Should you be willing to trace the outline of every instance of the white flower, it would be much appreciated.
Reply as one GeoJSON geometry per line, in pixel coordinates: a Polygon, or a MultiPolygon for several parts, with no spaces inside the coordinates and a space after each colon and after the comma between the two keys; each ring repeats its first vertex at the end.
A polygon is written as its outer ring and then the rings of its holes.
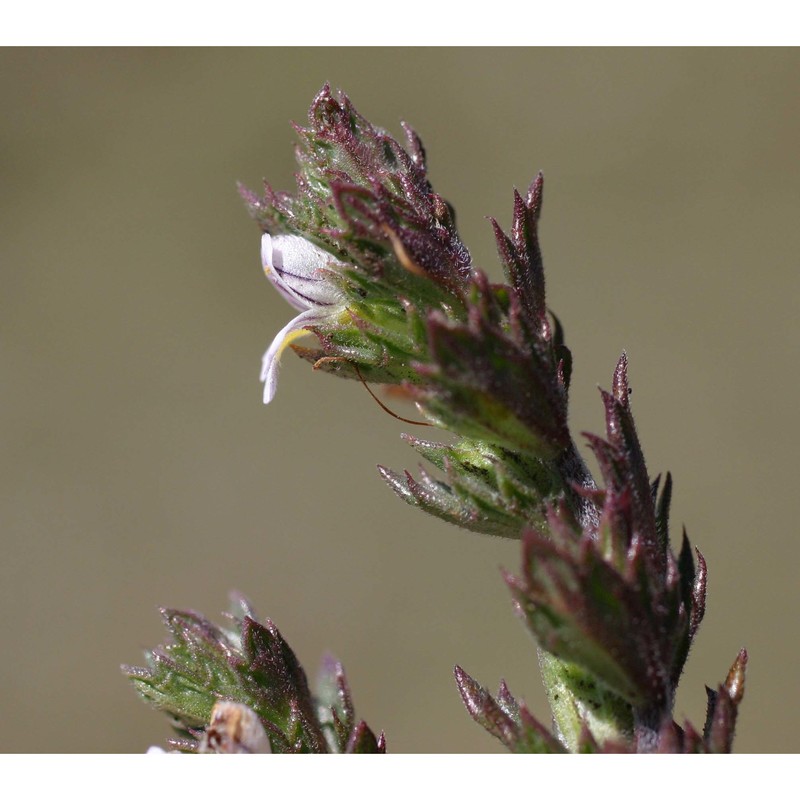
{"type": "Polygon", "coordinates": [[[198,752],[208,754],[265,754],[271,752],[271,745],[259,717],[246,705],[228,701],[218,701],[213,707],[210,721],[199,743],[198,752]]]}
{"type": "Polygon", "coordinates": [[[281,294],[292,306],[301,312],[279,332],[263,356],[261,378],[264,383],[264,403],[270,403],[276,391],[280,357],[287,346],[294,340],[307,333],[304,328],[337,315],[344,309],[344,296],[331,280],[328,271],[342,265],[337,259],[300,236],[263,234],[261,248],[261,260],[266,275],[281,294]]]}

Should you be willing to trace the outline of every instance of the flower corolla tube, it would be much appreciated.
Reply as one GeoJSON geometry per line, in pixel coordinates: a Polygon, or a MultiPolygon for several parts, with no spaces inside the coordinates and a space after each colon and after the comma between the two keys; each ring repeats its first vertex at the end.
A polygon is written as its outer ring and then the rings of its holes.
{"type": "Polygon", "coordinates": [[[261,250],[262,266],[267,277],[288,303],[301,312],[280,330],[263,356],[261,374],[261,380],[264,384],[264,403],[270,403],[276,392],[280,358],[286,347],[307,332],[304,328],[330,319],[343,311],[345,300],[344,295],[332,279],[331,272],[344,265],[328,253],[300,236],[292,235],[271,235],[266,233],[262,235],[261,250]]]}

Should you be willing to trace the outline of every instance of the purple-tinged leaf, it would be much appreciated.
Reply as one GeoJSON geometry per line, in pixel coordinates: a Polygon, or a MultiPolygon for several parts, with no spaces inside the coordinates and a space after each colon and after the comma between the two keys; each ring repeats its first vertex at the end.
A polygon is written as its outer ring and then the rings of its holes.
{"type": "Polygon", "coordinates": [[[242,623],[242,648],[249,665],[245,678],[249,681],[257,682],[264,692],[270,705],[277,709],[289,709],[298,741],[302,738],[304,747],[308,747],[313,752],[327,752],[326,743],[314,711],[306,675],[295,655],[272,622],[268,620],[262,625],[249,616],[245,616],[242,623]]]}
{"type": "Polygon", "coordinates": [[[693,589],[690,622],[690,636],[693,639],[705,613],[707,581],[707,567],[705,559],[699,549],[695,548],[697,560],[697,567],[693,589]]]}
{"type": "Polygon", "coordinates": [[[462,669],[456,665],[454,672],[456,683],[464,703],[470,716],[490,733],[512,750],[516,740],[518,731],[514,722],[500,707],[488,691],[483,688],[462,669]]]}
{"type": "MultiPolygon", "coordinates": [[[[671,501],[673,484],[671,475],[668,471],[665,478],[664,486],[657,504],[656,511],[656,533],[659,545],[665,551],[669,548],[669,513],[671,501]]],[[[658,489],[658,482],[654,488],[658,489]]]]}
{"type": "Polygon", "coordinates": [[[538,224],[541,211],[543,192],[543,175],[541,171],[534,180],[524,200],[515,189],[514,196],[514,205],[511,237],[523,269],[510,275],[511,281],[532,323],[539,323],[535,326],[544,334],[547,329],[544,274],[542,257],[538,235],[538,224]]]}
{"type": "Polygon", "coordinates": [[[480,725],[513,752],[522,753],[565,753],[563,745],[542,725],[533,717],[524,705],[516,702],[503,682],[497,700],[457,665],[454,671],[457,686],[469,714],[480,725]]]}
{"type": "Polygon", "coordinates": [[[492,319],[495,310],[488,299],[491,289],[483,278],[474,284],[479,294],[471,308],[467,324],[458,324],[432,313],[428,322],[428,347],[432,364],[421,365],[417,370],[428,383],[411,388],[413,396],[437,417],[446,420],[447,426],[463,435],[496,443],[508,449],[547,459],[554,459],[569,446],[570,440],[566,424],[566,398],[557,381],[555,364],[513,341],[492,319]]]}
{"type": "Polygon", "coordinates": [[[716,693],[708,689],[709,697],[707,718],[704,733],[704,737],[709,753],[731,753],[739,705],[744,696],[745,676],[747,661],[747,652],[742,648],[733,664],[724,683],[720,685],[716,693]]]}
{"type": "Polygon", "coordinates": [[[317,683],[318,716],[334,752],[344,752],[356,721],[350,690],[341,662],[328,654],[323,659],[317,683]],[[332,735],[334,742],[330,741],[332,735]]]}
{"type": "Polygon", "coordinates": [[[623,353],[615,369],[611,393],[601,391],[606,413],[607,442],[600,446],[597,438],[592,438],[592,446],[598,456],[607,490],[620,492],[625,487],[631,494],[632,512],[631,516],[632,528],[641,537],[650,566],[651,580],[657,580],[659,575],[663,575],[666,564],[666,541],[662,532],[657,531],[655,510],[650,481],[630,408],[629,397],[630,391],[627,378],[627,356],[623,353]]]}
{"type": "Polygon", "coordinates": [[[481,533],[509,538],[519,538],[524,522],[510,515],[489,508],[485,510],[465,496],[457,494],[449,484],[434,479],[423,471],[419,482],[407,471],[403,476],[383,466],[378,466],[380,475],[399,497],[410,505],[420,508],[432,515],[463,528],[481,533]]]}
{"type": "Polygon", "coordinates": [[[426,172],[426,153],[421,139],[411,126],[404,122],[400,122],[406,136],[408,152],[414,164],[424,176],[426,172]]]}
{"type": "Polygon", "coordinates": [[[385,741],[382,733],[379,741],[365,722],[360,721],[353,729],[344,751],[345,753],[354,754],[376,754],[385,752],[385,741]]]}
{"type": "Polygon", "coordinates": [[[560,515],[551,510],[548,516],[549,538],[534,530],[527,531],[523,540],[523,578],[506,578],[525,620],[541,646],[559,658],[578,664],[604,682],[606,686],[635,706],[670,707],[673,689],[670,673],[665,665],[672,665],[686,635],[675,637],[671,629],[684,630],[689,622],[669,622],[676,613],[676,603],[665,598],[656,604],[641,593],[638,578],[641,570],[634,566],[642,560],[642,555],[633,556],[634,567],[630,575],[622,574],[602,558],[591,535],[585,534],[578,540],[564,521],[563,507],[560,515]]]}
{"type": "Polygon", "coordinates": [[[565,396],[568,396],[573,366],[573,360],[571,350],[565,345],[564,331],[563,327],[558,317],[551,310],[550,315],[552,318],[554,327],[552,341],[554,356],[557,362],[557,371],[559,382],[563,389],[565,396]]]}

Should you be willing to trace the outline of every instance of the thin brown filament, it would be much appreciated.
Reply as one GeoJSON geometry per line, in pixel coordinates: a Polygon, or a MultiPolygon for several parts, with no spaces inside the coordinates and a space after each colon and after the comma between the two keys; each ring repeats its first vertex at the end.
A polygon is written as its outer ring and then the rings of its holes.
{"type": "Polygon", "coordinates": [[[395,255],[402,266],[411,273],[424,277],[429,277],[423,268],[413,261],[399,237],[386,223],[381,226],[391,242],[395,255]]]}
{"type": "Polygon", "coordinates": [[[318,359],[313,363],[312,368],[315,370],[320,369],[323,364],[339,362],[342,362],[346,364],[349,363],[346,359],[342,357],[330,356],[325,356],[318,359]]]}
{"type": "Polygon", "coordinates": [[[393,417],[408,424],[423,426],[434,427],[431,423],[420,421],[411,420],[407,418],[400,416],[387,407],[376,395],[370,388],[364,379],[357,364],[352,364],[361,382],[364,387],[379,406],[387,413],[393,417]]]}
{"type": "Polygon", "coordinates": [[[381,409],[393,417],[408,424],[420,426],[434,427],[431,423],[413,420],[400,416],[387,407],[376,395],[370,388],[363,377],[357,364],[349,361],[343,357],[329,356],[325,356],[315,361],[313,365],[313,369],[319,369],[323,364],[337,362],[341,362],[352,365],[360,381],[364,387],[381,409]]]}

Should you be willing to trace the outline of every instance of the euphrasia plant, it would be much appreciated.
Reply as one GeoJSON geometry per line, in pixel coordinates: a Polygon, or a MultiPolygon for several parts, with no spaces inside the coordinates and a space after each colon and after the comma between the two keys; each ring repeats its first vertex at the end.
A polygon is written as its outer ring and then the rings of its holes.
{"type": "MultiPolygon", "coordinates": [[[[264,403],[276,395],[280,358],[288,346],[321,371],[367,383],[396,385],[412,398],[428,425],[451,432],[449,444],[407,436],[409,445],[436,469],[414,475],[379,467],[383,479],[406,502],[464,529],[522,541],[520,574],[505,574],[515,609],[537,641],[544,684],[552,710],[551,724],[539,723],[503,683],[494,696],[456,666],[455,681],[470,716],[514,752],[729,752],[743,690],[746,653],[740,652],[723,683],[708,692],[708,713],[703,731],[672,721],[676,687],[705,608],[706,563],[683,534],[674,553],[668,531],[672,478],[650,477],[632,418],[625,354],[616,365],[610,391],[602,391],[606,422],[605,437],[586,435],[599,465],[599,482],[589,473],[567,424],[572,359],[559,321],[547,307],[538,227],[544,193],[541,173],[525,194],[514,192],[511,230],[491,221],[507,283],[493,283],[474,264],[456,228],[453,210],[430,186],[422,141],[406,124],[404,146],[359,115],[346,96],[324,87],[311,105],[308,128],[299,127],[297,192],[241,190],[251,216],[261,226],[261,263],[272,284],[299,313],[281,329],[263,357],[264,403]],[[317,347],[299,347],[296,338],[314,333],[317,347]]],[[[144,698],[170,714],[179,733],[173,748],[213,752],[383,752],[385,741],[356,718],[342,666],[327,661],[318,686],[311,692],[303,669],[272,623],[260,624],[246,602],[238,598],[226,629],[194,613],[163,611],[172,640],[147,654],[147,668],[124,668],[144,698]]]]}

